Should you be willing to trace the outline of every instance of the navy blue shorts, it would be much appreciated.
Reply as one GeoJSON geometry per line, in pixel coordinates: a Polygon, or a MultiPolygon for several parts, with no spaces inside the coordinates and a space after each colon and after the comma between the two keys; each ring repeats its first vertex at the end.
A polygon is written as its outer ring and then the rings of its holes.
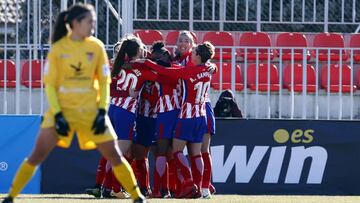
{"type": "Polygon", "coordinates": [[[116,133],[118,137],[118,140],[133,140],[133,139],[135,135],[135,118],[136,118],[135,114],[131,112],[120,107],[114,105],[110,105],[108,114],[111,122],[116,133]]]}
{"type": "Polygon", "coordinates": [[[171,111],[160,113],[159,112],[157,116],[156,127],[156,138],[159,139],[172,139],[174,135],[176,124],[180,110],[178,109],[176,109],[171,111]]]}
{"type": "Polygon", "coordinates": [[[136,135],[133,140],[135,142],[133,143],[144,145],[142,146],[148,147],[152,145],[156,142],[155,131],[156,122],[156,118],[146,117],[142,116],[138,116],[136,119],[136,135]]]}
{"type": "Polygon", "coordinates": [[[199,117],[195,118],[179,119],[177,123],[176,130],[174,138],[184,140],[189,142],[190,143],[202,143],[204,134],[205,134],[207,130],[205,117],[199,117]]]}
{"type": "Polygon", "coordinates": [[[205,103],[206,107],[206,115],[207,129],[207,133],[211,135],[215,135],[215,118],[213,109],[210,102],[207,102],[205,103]]]}

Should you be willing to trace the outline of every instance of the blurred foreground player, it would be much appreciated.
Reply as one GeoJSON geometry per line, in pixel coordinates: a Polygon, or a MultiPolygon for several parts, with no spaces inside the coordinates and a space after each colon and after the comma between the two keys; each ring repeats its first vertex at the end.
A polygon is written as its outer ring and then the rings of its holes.
{"type": "Polygon", "coordinates": [[[51,42],[52,46],[48,56],[48,63],[45,68],[44,79],[46,92],[50,108],[45,114],[35,146],[30,156],[21,164],[13,181],[7,197],[3,201],[3,203],[12,203],[34,174],[38,165],[43,162],[56,145],[66,148],[70,146],[75,131],[79,141],[80,148],[84,150],[97,148],[106,159],[111,162],[116,177],[130,194],[135,202],[147,202],[141,194],[130,166],[122,156],[116,141],[116,135],[106,115],[107,102],[109,101],[109,93],[110,73],[107,56],[103,44],[97,39],[91,36],[94,30],[95,18],[94,8],[87,4],[75,4],[68,10],[61,12],[58,16],[51,42]]]}

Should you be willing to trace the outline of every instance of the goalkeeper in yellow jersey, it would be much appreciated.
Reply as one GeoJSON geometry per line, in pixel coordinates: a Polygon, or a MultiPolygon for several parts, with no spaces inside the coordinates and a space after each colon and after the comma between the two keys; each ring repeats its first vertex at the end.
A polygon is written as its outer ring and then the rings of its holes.
{"type": "Polygon", "coordinates": [[[20,166],[14,178],[7,197],[3,201],[3,203],[12,203],[16,197],[32,177],[38,165],[43,162],[56,145],[65,148],[69,147],[75,132],[81,149],[85,150],[97,148],[104,157],[112,164],[115,176],[126,190],[130,193],[134,202],[147,202],[141,194],[136,182],[133,172],[127,161],[122,156],[117,143],[117,138],[106,113],[109,99],[109,93],[110,73],[107,55],[101,41],[92,36],[95,22],[95,15],[94,8],[88,4],[75,4],[70,8],[60,13],[57,19],[51,41],[52,46],[48,55],[48,62],[44,71],[45,88],[50,108],[45,114],[35,146],[32,153],[20,166]]]}

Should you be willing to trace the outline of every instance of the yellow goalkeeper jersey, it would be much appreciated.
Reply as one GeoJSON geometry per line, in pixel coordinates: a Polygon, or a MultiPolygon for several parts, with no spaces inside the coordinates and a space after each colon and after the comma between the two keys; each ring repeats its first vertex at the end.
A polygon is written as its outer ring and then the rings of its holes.
{"type": "Polygon", "coordinates": [[[72,41],[69,36],[69,35],[54,43],[49,52],[48,59],[44,72],[44,79],[45,85],[51,85],[55,87],[57,98],[61,109],[92,110],[98,108],[99,98],[99,86],[108,85],[111,81],[107,55],[102,42],[94,37],[88,37],[81,41],[72,41]]]}

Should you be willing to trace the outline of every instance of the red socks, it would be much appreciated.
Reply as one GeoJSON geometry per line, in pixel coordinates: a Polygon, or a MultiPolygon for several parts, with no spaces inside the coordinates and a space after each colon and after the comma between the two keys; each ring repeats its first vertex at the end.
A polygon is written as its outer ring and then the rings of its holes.
{"type": "Polygon", "coordinates": [[[154,173],[157,173],[158,178],[159,176],[160,184],[160,190],[169,190],[168,173],[168,166],[166,158],[166,156],[157,156],[155,163],[155,169],[154,173]]]}
{"type": "Polygon", "coordinates": [[[204,167],[204,163],[201,155],[195,155],[197,156],[193,156],[190,158],[191,162],[191,169],[193,177],[194,183],[199,187],[197,188],[201,188],[202,185],[201,184],[203,176],[204,167]]]}
{"type": "Polygon", "coordinates": [[[192,178],[191,173],[187,159],[184,155],[182,151],[177,151],[179,152],[175,152],[173,156],[174,156],[174,161],[175,159],[176,167],[180,170],[182,177],[183,175],[184,181],[185,183],[189,184],[193,184],[193,182],[192,178]]]}
{"type": "Polygon", "coordinates": [[[204,152],[203,154],[202,152],[202,157],[204,164],[204,170],[202,184],[202,188],[209,188],[211,179],[212,167],[212,163],[211,156],[208,152],[204,152]]]}
{"type": "Polygon", "coordinates": [[[101,157],[98,164],[96,175],[96,183],[97,185],[101,185],[103,182],[106,172],[106,166],[107,160],[103,157],[101,157]]]}
{"type": "Polygon", "coordinates": [[[149,188],[149,171],[148,160],[146,157],[145,159],[137,160],[133,161],[135,162],[135,170],[134,170],[136,178],[138,181],[140,189],[141,188],[149,188]]]}

